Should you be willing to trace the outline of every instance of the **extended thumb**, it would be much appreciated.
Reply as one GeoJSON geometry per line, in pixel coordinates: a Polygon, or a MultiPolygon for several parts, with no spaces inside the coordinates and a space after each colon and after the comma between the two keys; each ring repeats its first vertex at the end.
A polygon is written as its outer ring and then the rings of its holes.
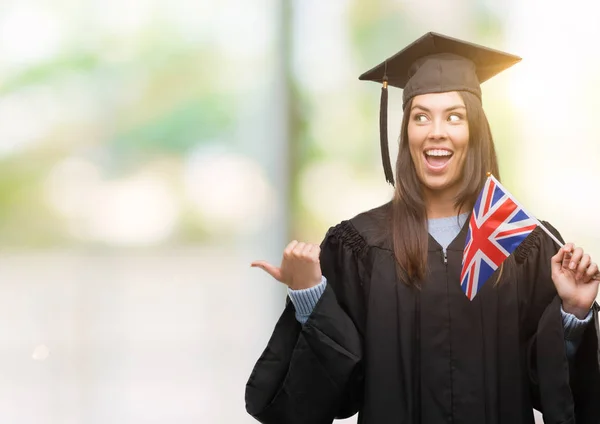
{"type": "Polygon", "coordinates": [[[269,274],[274,278],[279,281],[281,282],[282,280],[281,272],[280,268],[276,267],[265,261],[256,261],[251,263],[251,267],[257,267],[262,269],[269,274]]]}

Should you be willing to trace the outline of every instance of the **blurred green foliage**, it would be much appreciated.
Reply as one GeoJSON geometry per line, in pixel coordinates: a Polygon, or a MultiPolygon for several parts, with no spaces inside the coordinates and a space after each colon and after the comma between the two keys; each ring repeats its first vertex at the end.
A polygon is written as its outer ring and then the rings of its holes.
{"type": "MultiPolygon", "coordinates": [[[[292,235],[310,231],[321,232],[326,223],[313,214],[301,197],[301,174],[315,163],[335,160],[347,164],[359,175],[383,177],[380,167],[377,123],[378,119],[379,90],[375,84],[364,85],[354,78],[352,87],[327,93],[326,99],[297,78],[292,65],[297,58],[293,46],[299,44],[293,27],[299,3],[289,0],[280,3],[286,8],[271,38],[268,56],[259,55],[245,63],[223,55],[217,38],[193,36],[188,35],[158,12],[136,31],[120,36],[103,30],[101,26],[83,24],[70,35],[53,55],[25,65],[7,66],[0,87],[0,101],[22,96],[31,103],[31,123],[35,124],[56,112],[56,116],[30,140],[16,140],[17,147],[0,157],[0,245],[16,247],[44,247],[95,243],[73,235],[72,217],[64,216],[48,200],[48,180],[58,165],[68,158],[79,158],[96,167],[102,180],[107,183],[123,180],[163,160],[171,160],[172,167],[166,180],[181,210],[171,235],[163,243],[193,243],[210,238],[210,224],[204,223],[186,198],[181,176],[186,172],[186,161],[201,149],[218,146],[240,151],[240,123],[262,99],[239,101],[250,93],[269,94],[275,89],[268,77],[255,82],[263,91],[250,87],[245,91],[223,84],[220,73],[236,75],[242,62],[262,69],[283,60],[287,69],[285,89],[289,103],[282,105],[289,120],[289,156],[286,163],[291,178],[289,218],[292,235]],[[49,104],[51,109],[40,108],[40,104],[49,104]]],[[[351,63],[346,64],[359,72],[368,69],[423,32],[426,21],[417,21],[408,12],[409,3],[380,0],[370,2],[348,0],[347,28],[351,63]]],[[[461,28],[483,42],[499,42],[502,36],[502,20],[480,1],[467,0],[464,6],[469,12],[469,29],[461,28]]],[[[513,139],[510,110],[501,99],[487,110],[497,141],[513,139]]],[[[83,22],[93,22],[94,7],[81,6],[78,10],[83,22]]],[[[62,23],[69,20],[68,7],[56,11],[62,23]]],[[[500,151],[501,158],[510,157],[512,144],[506,143],[500,151]]],[[[10,8],[0,10],[0,25],[4,14],[10,14],[10,8]]]]}

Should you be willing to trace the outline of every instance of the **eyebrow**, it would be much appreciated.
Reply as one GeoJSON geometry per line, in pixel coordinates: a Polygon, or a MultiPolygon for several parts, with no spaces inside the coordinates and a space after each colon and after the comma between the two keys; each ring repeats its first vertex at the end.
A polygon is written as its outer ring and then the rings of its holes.
{"type": "MultiPolygon", "coordinates": [[[[458,104],[458,105],[451,106],[445,109],[444,112],[447,112],[459,109],[465,109],[467,108],[463,105],[458,104]]],[[[421,105],[418,105],[418,104],[411,107],[411,111],[414,109],[420,109],[426,112],[431,112],[431,110],[421,105]]]]}

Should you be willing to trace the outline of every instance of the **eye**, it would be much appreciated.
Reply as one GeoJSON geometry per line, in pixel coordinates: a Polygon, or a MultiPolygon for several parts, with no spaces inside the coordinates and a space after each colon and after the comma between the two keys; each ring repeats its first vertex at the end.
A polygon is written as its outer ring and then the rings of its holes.
{"type": "Polygon", "coordinates": [[[463,116],[457,113],[453,113],[448,116],[448,121],[451,122],[458,122],[462,120],[463,118],[463,116]]]}
{"type": "Polygon", "coordinates": [[[423,123],[428,121],[428,119],[426,115],[421,113],[420,114],[416,114],[413,119],[417,122],[419,123],[423,123]]]}

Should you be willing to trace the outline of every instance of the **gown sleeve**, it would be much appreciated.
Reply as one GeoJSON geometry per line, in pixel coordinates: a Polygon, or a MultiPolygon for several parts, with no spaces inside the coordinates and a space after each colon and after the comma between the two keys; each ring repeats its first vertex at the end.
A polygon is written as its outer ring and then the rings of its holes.
{"type": "Polygon", "coordinates": [[[346,221],[330,229],[321,245],[320,261],[323,275],[327,278],[328,284],[306,323],[302,325],[296,320],[293,304],[288,301],[267,345],[254,367],[246,386],[245,400],[247,412],[259,421],[266,424],[309,424],[330,423],[336,418],[346,418],[356,413],[361,403],[363,374],[362,369],[363,345],[362,328],[364,320],[364,289],[361,276],[365,269],[363,265],[368,249],[363,239],[349,222],[346,221]]]}
{"type": "MultiPolygon", "coordinates": [[[[523,244],[523,249],[516,255],[517,262],[522,261],[524,271],[519,282],[530,282],[521,285],[520,302],[525,304],[525,313],[521,320],[522,337],[526,343],[531,395],[534,407],[543,413],[545,423],[571,423],[574,416],[577,423],[600,423],[600,378],[598,348],[598,304],[593,304],[594,324],[588,325],[582,337],[581,343],[572,361],[568,361],[565,350],[563,325],[561,311],[562,302],[556,291],[551,275],[551,258],[560,248],[544,233],[538,228],[523,244]]],[[[543,224],[562,241],[560,234],[548,223],[543,224]]]]}

